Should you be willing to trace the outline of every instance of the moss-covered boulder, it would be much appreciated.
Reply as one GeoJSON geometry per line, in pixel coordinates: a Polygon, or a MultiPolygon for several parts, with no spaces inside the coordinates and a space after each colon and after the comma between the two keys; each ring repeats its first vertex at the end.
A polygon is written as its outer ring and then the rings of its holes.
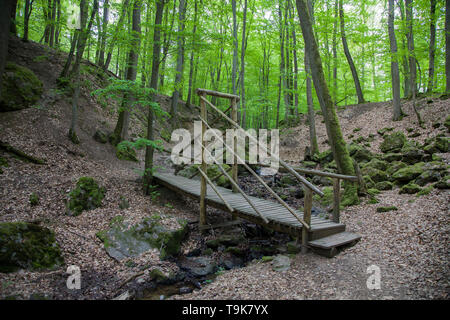
{"type": "Polygon", "coordinates": [[[441,173],[438,171],[430,170],[426,170],[419,176],[415,179],[415,183],[420,186],[425,186],[427,183],[434,182],[438,181],[441,177],[441,173]]]}
{"type": "Polygon", "coordinates": [[[389,176],[391,176],[397,171],[408,166],[404,163],[400,161],[395,161],[391,163],[390,164],[386,171],[389,176]]]}
{"type": "Polygon", "coordinates": [[[390,163],[396,161],[401,161],[403,157],[403,154],[401,153],[386,153],[381,156],[381,159],[390,163]]]}
{"type": "Polygon", "coordinates": [[[2,90],[2,94],[0,98],[0,112],[15,111],[27,108],[36,103],[40,98],[43,92],[43,84],[32,71],[25,67],[20,66],[10,62],[7,62],[3,75],[2,90]]]}
{"type": "Polygon", "coordinates": [[[100,130],[97,130],[94,135],[93,137],[95,141],[99,142],[104,144],[108,142],[108,135],[104,132],[100,130]]]}
{"type": "Polygon", "coordinates": [[[448,115],[445,120],[444,125],[446,127],[449,133],[450,131],[450,115],[448,115]]]}
{"type": "Polygon", "coordinates": [[[387,135],[384,136],[384,140],[380,146],[380,148],[383,153],[394,152],[399,152],[402,148],[405,142],[406,142],[406,138],[404,134],[401,132],[394,132],[393,134],[387,135]]]}
{"type": "Polygon", "coordinates": [[[105,195],[106,190],[104,187],[100,187],[95,180],[91,177],[81,177],[77,182],[76,187],[69,193],[68,210],[68,214],[71,215],[76,216],[80,214],[84,211],[94,209],[99,207],[102,205],[102,201],[105,195]]]}
{"type": "Polygon", "coordinates": [[[449,152],[449,142],[450,138],[446,137],[436,137],[435,142],[435,147],[441,152],[446,153],[444,152],[449,152]]]}
{"type": "MultiPolygon", "coordinates": [[[[198,169],[199,165],[195,164],[196,165],[188,166],[178,172],[178,175],[188,178],[192,177],[196,172],[197,174],[194,178],[200,179],[201,175],[198,173],[198,169]]],[[[208,165],[207,174],[207,176],[211,179],[213,179],[222,173],[222,172],[218,166],[219,165],[213,164],[215,165],[208,165]]],[[[226,188],[230,188],[231,184],[229,180],[226,176],[222,175],[220,178],[215,180],[214,182],[219,186],[226,188]]],[[[221,165],[224,170],[229,170],[230,166],[226,164],[221,165]]],[[[226,171],[230,174],[231,175],[230,171],[226,171]]]]}
{"type": "Polygon", "coordinates": [[[369,175],[364,175],[363,178],[363,180],[365,184],[366,188],[373,188],[375,185],[375,183],[369,175]]]}
{"type": "Polygon", "coordinates": [[[450,175],[447,175],[439,181],[433,185],[435,188],[440,189],[450,189],[450,175]]]}
{"type": "Polygon", "coordinates": [[[421,161],[424,160],[425,156],[425,151],[421,150],[419,145],[418,144],[411,141],[406,141],[401,150],[402,156],[402,161],[408,164],[413,164],[421,161]]]}
{"type": "Polygon", "coordinates": [[[383,207],[379,207],[375,210],[380,213],[385,212],[393,211],[397,211],[399,209],[395,206],[381,206],[383,207]]]}
{"type": "Polygon", "coordinates": [[[31,206],[37,206],[39,203],[39,198],[37,194],[33,192],[34,193],[30,194],[29,201],[31,206]]]}
{"type": "Polygon", "coordinates": [[[375,184],[375,188],[379,190],[391,190],[393,187],[393,183],[392,183],[388,181],[382,181],[375,184]]]}
{"type": "Polygon", "coordinates": [[[373,155],[369,150],[357,144],[353,143],[348,145],[347,144],[347,148],[351,157],[357,161],[358,163],[362,163],[370,161],[374,156],[373,155]]]}
{"type": "Polygon", "coordinates": [[[386,170],[389,164],[385,161],[377,159],[378,158],[373,158],[368,162],[362,165],[362,169],[363,168],[369,167],[384,171],[386,170]]]}
{"type": "Polygon", "coordinates": [[[421,162],[414,165],[408,166],[398,170],[392,175],[392,179],[397,182],[401,184],[403,184],[413,180],[422,174],[424,170],[423,168],[425,163],[421,162]]]}
{"type": "Polygon", "coordinates": [[[23,222],[11,222],[7,223],[0,223],[0,272],[13,272],[19,269],[38,270],[52,269],[57,267],[64,263],[61,253],[53,232],[47,228],[34,224],[23,222]]]}
{"type": "Polygon", "coordinates": [[[407,184],[400,188],[399,193],[402,194],[414,194],[420,192],[422,188],[418,185],[414,183],[411,182],[407,184]]]}
{"type": "Polygon", "coordinates": [[[369,166],[365,166],[361,171],[363,175],[368,175],[375,183],[389,180],[386,172],[369,166]]]}
{"type": "Polygon", "coordinates": [[[144,219],[136,225],[129,225],[119,216],[111,221],[109,229],[98,232],[97,235],[103,242],[107,253],[113,258],[119,261],[131,257],[137,256],[153,248],[160,250],[160,258],[163,260],[171,256],[177,256],[180,252],[181,244],[187,234],[188,230],[187,221],[183,220],[178,220],[178,227],[170,229],[162,224],[160,216],[155,215],[144,219]]]}
{"type": "Polygon", "coordinates": [[[323,164],[331,162],[334,159],[333,154],[331,149],[330,149],[323,152],[316,154],[315,153],[312,157],[312,160],[319,163],[323,165],[323,164]]]}

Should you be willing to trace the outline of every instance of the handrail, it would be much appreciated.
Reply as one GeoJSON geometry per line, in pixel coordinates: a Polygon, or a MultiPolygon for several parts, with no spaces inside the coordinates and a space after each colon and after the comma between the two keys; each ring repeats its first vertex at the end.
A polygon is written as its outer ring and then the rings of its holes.
{"type": "MultiPolygon", "coordinates": [[[[213,133],[218,141],[225,145],[226,148],[231,151],[232,154],[236,157],[238,161],[242,163],[251,174],[274,196],[280,204],[282,204],[299,222],[309,230],[310,229],[310,225],[297,215],[293,209],[284,201],[266,184],[264,180],[260,178],[260,176],[253,171],[236,153],[233,149],[232,149],[212,130],[213,133]]],[[[202,122],[210,129],[212,129],[211,128],[205,120],[201,117],[199,117],[202,122]]]]}
{"type": "Polygon", "coordinates": [[[220,113],[225,119],[238,129],[240,129],[254,142],[260,147],[270,156],[274,158],[290,173],[293,175],[301,182],[307,187],[313,191],[321,196],[325,195],[320,189],[301,176],[293,169],[281,159],[274,155],[263,146],[259,144],[259,141],[245,131],[241,126],[231,119],[225,114],[210,102],[202,96],[200,96],[200,99],[205,102],[209,105],[216,111],[220,113]]]}
{"type": "Polygon", "coordinates": [[[198,172],[205,178],[207,182],[219,197],[224,203],[227,207],[231,213],[234,212],[234,209],[225,199],[213,183],[209,178],[206,173],[201,170],[199,166],[198,168],[198,172]]]}

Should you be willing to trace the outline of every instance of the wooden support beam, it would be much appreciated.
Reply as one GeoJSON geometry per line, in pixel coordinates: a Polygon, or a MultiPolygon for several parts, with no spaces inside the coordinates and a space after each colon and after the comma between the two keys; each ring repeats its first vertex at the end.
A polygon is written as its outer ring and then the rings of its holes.
{"type": "MultiPolygon", "coordinates": [[[[237,151],[237,139],[236,135],[233,135],[233,144],[234,158],[232,166],[232,176],[234,181],[238,184],[238,172],[237,155],[236,157],[237,151]]],[[[233,121],[237,122],[237,103],[236,99],[232,99],[232,115],[233,121]]],[[[234,188],[233,187],[233,192],[237,192],[238,191],[234,188]]]]}
{"type": "MultiPolygon", "coordinates": [[[[303,217],[305,221],[309,226],[311,222],[312,199],[312,192],[310,189],[306,188],[305,189],[304,206],[304,210],[303,217]]],[[[306,228],[302,228],[302,253],[307,253],[308,249],[308,231],[306,228]]]]}
{"type": "Polygon", "coordinates": [[[228,209],[231,213],[235,211],[234,210],[232,206],[228,203],[218,190],[214,184],[208,177],[206,173],[204,172],[199,168],[197,169],[211,187],[219,197],[224,203],[227,207],[228,209]]]}
{"type": "MultiPolygon", "coordinates": [[[[199,225],[202,226],[206,225],[206,194],[207,190],[206,181],[205,177],[202,176],[201,180],[200,203],[200,210],[199,225]]],[[[205,150],[203,140],[204,134],[206,130],[206,125],[202,124],[201,146],[202,150],[201,154],[202,158],[201,170],[207,173],[207,165],[205,161],[205,150]]],[[[200,100],[201,113],[202,117],[207,118],[207,109],[203,99],[200,100]]],[[[204,94],[199,97],[202,98],[204,97],[204,94]]]]}
{"type": "Polygon", "coordinates": [[[333,180],[333,193],[334,197],[333,208],[333,216],[332,218],[333,222],[339,223],[340,217],[340,179],[336,178],[335,178],[333,180]]]}
{"type": "MultiPolygon", "coordinates": [[[[212,182],[214,182],[224,175],[221,171],[220,173],[211,179],[212,182]]],[[[226,171],[229,173],[232,169],[232,167],[229,167],[226,171]]]]}
{"type": "Polygon", "coordinates": [[[215,91],[211,90],[198,88],[196,91],[196,92],[200,97],[204,97],[206,95],[216,96],[217,97],[229,99],[234,99],[237,101],[241,100],[240,99],[240,97],[236,95],[225,93],[215,91]]]}

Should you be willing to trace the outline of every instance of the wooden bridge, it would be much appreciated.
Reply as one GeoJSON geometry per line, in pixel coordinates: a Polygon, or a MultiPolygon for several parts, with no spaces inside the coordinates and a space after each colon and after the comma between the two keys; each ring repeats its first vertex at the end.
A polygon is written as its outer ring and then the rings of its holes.
{"type": "MultiPolygon", "coordinates": [[[[217,159],[224,154],[209,157],[214,159],[221,173],[212,179],[207,176],[207,164],[203,160],[196,173],[201,175],[200,181],[165,173],[157,173],[153,175],[154,182],[166,187],[180,194],[200,200],[200,228],[204,230],[207,226],[206,217],[206,205],[231,212],[234,218],[240,218],[296,237],[304,253],[311,249],[320,254],[332,257],[338,252],[338,248],[347,245],[356,243],[361,237],[357,234],[345,231],[345,225],[339,222],[339,203],[340,179],[358,182],[362,179],[355,176],[350,176],[300,168],[293,168],[267,150],[268,155],[279,162],[284,172],[291,174],[303,185],[305,193],[303,212],[292,208],[273,191],[259,175],[254,172],[248,164],[239,157],[236,151],[237,145],[235,137],[233,148],[224,144],[234,156],[234,162],[231,168],[231,175],[220,165],[217,159]],[[313,192],[323,197],[323,192],[300,174],[327,176],[333,179],[334,196],[333,215],[332,220],[311,216],[313,192]],[[245,194],[238,184],[238,163],[246,168],[275,198],[277,202],[257,198],[245,194]],[[232,190],[216,186],[213,182],[222,176],[226,176],[233,186],[232,190]]],[[[207,129],[212,127],[207,123],[207,104],[235,128],[242,129],[237,123],[237,108],[238,96],[202,89],[197,89],[197,93],[200,97],[200,101],[202,128],[202,134],[192,140],[199,139],[202,151],[202,160],[208,151],[205,147],[203,141],[203,135],[207,129]],[[206,99],[206,95],[230,99],[231,105],[224,113],[206,99]],[[231,118],[226,115],[227,111],[231,111],[231,118]]],[[[248,135],[261,149],[266,147],[259,145],[259,141],[248,135]]],[[[215,136],[221,142],[221,137],[215,136]]]]}

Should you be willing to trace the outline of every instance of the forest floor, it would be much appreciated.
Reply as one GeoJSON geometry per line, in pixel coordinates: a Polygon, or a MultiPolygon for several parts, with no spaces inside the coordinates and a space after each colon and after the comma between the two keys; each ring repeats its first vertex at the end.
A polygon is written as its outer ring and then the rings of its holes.
{"type": "MultiPolygon", "coordinates": [[[[56,299],[111,299],[124,291],[125,282],[145,268],[141,283],[149,280],[149,270],[156,267],[167,273],[178,268],[172,261],[160,261],[158,250],[152,250],[138,257],[118,262],[108,255],[95,233],[106,228],[114,217],[122,215],[132,223],[155,213],[169,217],[181,217],[193,222],[198,219],[198,204],[161,188],[158,200],[143,196],[139,176],[143,163],[143,152],[138,153],[140,163],[117,160],[113,146],[94,141],[92,137],[99,126],[110,131],[115,123],[115,114],[100,106],[87,89],[83,90],[80,112],[80,145],[73,145],[66,136],[70,121],[70,100],[57,92],[54,82],[65,58],[34,43],[24,47],[17,43],[13,43],[11,56],[16,63],[27,66],[44,81],[45,92],[39,107],[1,114],[0,121],[0,139],[38,158],[46,159],[46,165],[25,163],[3,152],[1,156],[7,159],[9,165],[0,177],[0,222],[19,221],[33,221],[54,230],[66,265],[79,265],[82,273],[82,290],[68,290],[66,286],[66,266],[52,271],[35,272],[22,270],[14,273],[0,273],[0,299],[12,296],[26,300],[35,295],[56,299]],[[68,194],[80,176],[93,176],[107,191],[102,207],[84,212],[78,217],[67,216],[65,202],[68,194]],[[32,192],[38,194],[41,203],[37,206],[30,206],[29,197],[32,192]],[[126,197],[130,205],[128,209],[119,209],[120,197],[126,197]],[[36,61],[36,56],[45,56],[44,60],[36,61]]],[[[341,218],[347,229],[361,234],[361,241],[330,259],[312,253],[292,255],[290,269],[283,272],[273,271],[271,263],[256,260],[241,268],[224,271],[210,284],[189,294],[171,296],[172,299],[448,299],[450,286],[449,249],[450,238],[449,191],[433,189],[430,194],[421,196],[398,194],[398,189],[382,192],[378,197],[380,203],[371,206],[364,197],[360,205],[349,207],[341,211],[341,218]],[[368,278],[367,267],[377,265],[381,270],[381,290],[368,290],[366,284],[368,278]],[[376,207],[395,204],[399,210],[377,214],[376,207]]],[[[422,134],[415,139],[420,141],[439,132],[431,126],[436,121],[443,121],[449,112],[450,100],[437,99],[419,99],[419,108],[425,121],[426,129],[418,129],[410,101],[404,104],[404,111],[410,115],[399,122],[391,122],[390,103],[374,103],[361,106],[349,106],[339,113],[344,136],[376,134],[378,129],[389,127],[406,132],[411,127],[422,134]],[[357,134],[352,132],[361,127],[357,134]]],[[[303,125],[283,131],[281,152],[282,158],[296,162],[303,157],[304,150],[308,143],[308,127],[303,125]]],[[[182,253],[187,253],[204,241],[196,230],[191,230],[191,237],[183,244],[182,253]]],[[[326,134],[321,116],[317,116],[316,123],[321,151],[325,148],[326,134]]],[[[157,154],[156,164],[171,169],[170,159],[167,154],[157,154]]],[[[218,210],[209,210],[208,216],[218,220],[221,214],[218,210]]],[[[381,137],[377,137],[370,148],[377,153],[381,137]]],[[[99,84],[98,79],[90,79],[92,84],[99,84]]],[[[450,160],[447,152],[445,162],[450,160]]],[[[132,126],[134,132],[139,128],[132,126]]]]}

